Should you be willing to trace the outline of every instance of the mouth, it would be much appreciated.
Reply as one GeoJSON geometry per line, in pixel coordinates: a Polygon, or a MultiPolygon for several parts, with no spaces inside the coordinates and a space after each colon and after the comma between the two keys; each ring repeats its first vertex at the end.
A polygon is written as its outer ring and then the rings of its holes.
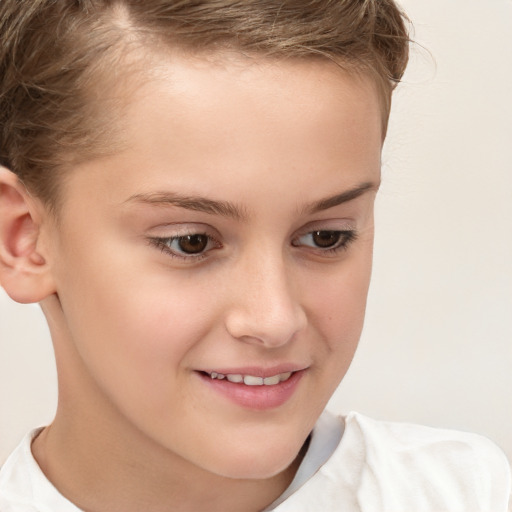
{"type": "Polygon", "coordinates": [[[213,371],[214,372],[204,372],[204,374],[208,376],[213,380],[226,380],[231,383],[238,384],[242,384],[246,386],[275,386],[290,379],[294,372],[289,371],[265,377],[256,376],[248,374],[234,373],[229,373],[225,374],[213,371]]]}
{"type": "Polygon", "coordinates": [[[247,410],[261,411],[274,409],[285,405],[293,396],[299,387],[300,383],[308,369],[289,365],[283,367],[271,369],[249,368],[205,370],[195,373],[200,377],[200,381],[213,393],[212,397],[217,396],[247,410]]]}

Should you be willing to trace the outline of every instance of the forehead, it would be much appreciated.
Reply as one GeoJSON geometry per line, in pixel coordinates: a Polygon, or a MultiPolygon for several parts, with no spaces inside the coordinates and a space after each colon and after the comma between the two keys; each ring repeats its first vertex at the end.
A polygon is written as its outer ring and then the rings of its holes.
{"type": "MultiPolygon", "coordinates": [[[[230,137],[232,146],[243,143],[243,133],[250,135],[253,142],[254,137],[272,134],[266,141],[268,147],[282,147],[279,143],[305,132],[313,133],[317,123],[319,138],[340,137],[340,129],[362,132],[372,131],[367,136],[382,138],[379,93],[375,82],[367,76],[349,73],[334,63],[323,59],[298,59],[278,60],[244,56],[230,51],[207,56],[175,55],[155,59],[141,87],[135,90],[127,88],[125,116],[121,123],[127,140],[140,139],[145,133],[152,132],[155,140],[170,137],[193,137],[196,143],[202,137],[206,144],[214,132],[217,137],[230,137]]],[[[243,147],[247,152],[249,143],[243,147]]]]}
{"type": "Polygon", "coordinates": [[[350,74],[328,60],[306,59],[275,60],[224,53],[206,57],[177,54],[153,57],[137,87],[127,80],[128,86],[120,85],[115,92],[122,100],[123,107],[116,121],[123,149],[101,162],[92,161],[86,164],[88,176],[82,173],[81,179],[96,180],[114,196],[125,196],[179,189],[182,193],[210,195],[212,187],[231,187],[238,180],[241,187],[252,180],[271,182],[276,191],[291,187],[290,176],[294,176],[293,185],[308,187],[322,174],[321,169],[334,173],[340,177],[353,175],[346,184],[348,189],[364,182],[375,181],[375,176],[367,176],[380,168],[380,150],[382,137],[379,95],[375,83],[368,77],[350,74]]]}

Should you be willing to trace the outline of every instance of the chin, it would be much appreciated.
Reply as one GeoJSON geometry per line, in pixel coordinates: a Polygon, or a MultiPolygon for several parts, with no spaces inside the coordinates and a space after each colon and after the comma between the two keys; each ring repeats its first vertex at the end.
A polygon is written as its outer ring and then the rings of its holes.
{"type": "Polygon", "coordinates": [[[233,450],[228,457],[224,456],[221,464],[217,463],[210,466],[214,473],[227,478],[248,480],[253,479],[259,479],[259,480],[272,478],[286,470],[297,458],[301,449],[302,443],[292,446],[289,445],[277,447],[270,445],[262,449],[250,449],[236,454],[233,450]]]}

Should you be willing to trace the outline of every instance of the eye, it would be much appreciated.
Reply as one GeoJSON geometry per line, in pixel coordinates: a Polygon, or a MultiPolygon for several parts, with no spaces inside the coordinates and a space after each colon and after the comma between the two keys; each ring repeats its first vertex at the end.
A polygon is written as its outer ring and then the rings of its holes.
{"type": "Polygon", "coordinates": [[[169,244],[169,248],[187,254],[198,254],[204,251],[207,247],[209,242],[209,238],[205,235],[201,234],[194,234],[192,235],[180,236],[180,237],[172,239],[171,244],[169,244]]]}
{"type": "Polygon", "coordinates": [[[171,237],[155,237],[149,238],[149,243],[153,245],[172,256],[185,259],[195,259],[206,256],[207,252],[216,248],[220,248],[221,244],[208,235],[203,233],[193,233],[171,237]]]}
{"type": "Polygon", "coordinates": [[[346,248],[350,242],[354,241],[356,237],[356,233],[351,230],[316,230],[301,236],[293,241],[292,245],[296,247],[304,246],[327,251],[334,251],[346,248]]]}

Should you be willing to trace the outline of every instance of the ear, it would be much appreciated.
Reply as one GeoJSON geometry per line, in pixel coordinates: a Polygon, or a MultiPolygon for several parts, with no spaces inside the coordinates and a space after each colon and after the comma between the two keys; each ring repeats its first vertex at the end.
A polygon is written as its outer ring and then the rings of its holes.
{"type": "Polygon", "coordinates": [[[40,202],[29,195],[26,189],[14,173],[0,166],[0,284],[12,299],[21,303],[29,303],[38,302],[55,292],[53,279],[40,242],[43,206],[40,202]]]}

